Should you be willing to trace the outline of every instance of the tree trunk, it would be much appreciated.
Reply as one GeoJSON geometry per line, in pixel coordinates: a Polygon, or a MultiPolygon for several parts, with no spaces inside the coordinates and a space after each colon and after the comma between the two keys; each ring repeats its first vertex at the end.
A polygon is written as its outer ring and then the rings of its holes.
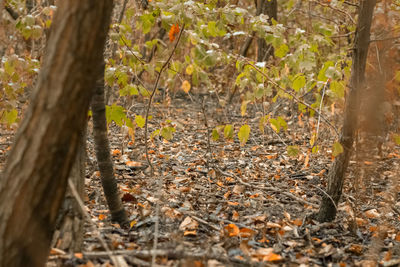
{"type": "Polygon", "coordinates": [[[103,51],[112,9],[112,0],[87,0],[83,1],[59,1],[59,6],[53,24],[52,32],[47,47],[46,55],[31,102],[31,105],[22,122],[6,164],[0,183],[0,267],[19,266],[44,266],[47,256],[59,209],[64,198],[68,177],[78,149],[80,132],[84,129],[89,105],[96,79],[102,69],[103,51]]]}
{"type": "Polygon", "coordinates": [[[353,56],[351,78],[350,78],[348,98],[346,100],[343,125],[339,142],[343,147],[343,151],[340,155],[336,157],[328,175],[328,188],[327,192],[330,197],[323,195],[322,202],[316,218],[321,222],[332,221],[335,217],[337,212],[336,208],[341,196],[345,173],[347,169],[351,154],[358,122],[359,98],[360,93],[364,80],[364,75],[368,50],[370,38],[370,31],[372,18],[376,0],[363,0],[360,4],[353,56]]]}
{"type": "MultiPolygon", "coordinates": [[[[77,252],[82,250],[83,240],[83,233],[84,219],[79,205],[68,186],[65,196],[64,201],[58,215],[55,232],[53,236],[52,246],[67,252],[72,253],[77,252]]],[[[74,184],[82,200],[83,199],[84,193],[85,166],[86,156],[86,126],[80,137],[79,146],[75,161],[71,170],[69,177],[74,184]]]]}
{"type": "MultiPolygon", "coordinates": [[[[272,20],[272,19],[277,20],[277,0],[258,0],[257,2],[257,6],[256,15],[258,16],[262,14],[264,14],[268,15],[269,19],[268,19],[271,24],[272,20]]],[[[262,62],[267,61],[270,57],[274,55],[274,50],[272,46],[273,45],[267,45],[266,41],[262,38],[257,38],[257,43],[258,47],[257,52],[257,60],[258,62],[262,62]]]]}
{"type": "Polygon", "coordinates": [[[97,83],[95,93],[91,105],[93,116],[93,131],[97,161],[100,172],[102,185],[107,202],[113,221],[118,222],[122,227],[126,227],[129,223],[120,197],[116,180],[114,176],[113,164],[110,153],[110,148],[107,134],[107,130],[105,110],[104,87],[104,71],[97,83]]]}

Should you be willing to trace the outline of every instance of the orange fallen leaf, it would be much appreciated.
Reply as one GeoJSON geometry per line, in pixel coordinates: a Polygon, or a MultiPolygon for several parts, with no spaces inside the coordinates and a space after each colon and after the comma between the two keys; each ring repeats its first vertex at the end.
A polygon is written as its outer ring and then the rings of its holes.
{"type": "Polygon", "coordinates": [[[278,261],[282,260],[282,257],[279,255],[274,253],[270,253],[270,254],[263,257],[263,261],[274,262],[274,261],[278,261]]]}
{"type": "Polygon", "coordinates": [[[224,198],[227,199],[230,197],[231,193],[232,192],[228,191],[224,194],[224,198]]]}
{"type": "Polygon", "coordinates": [[[99,214],[98,219],[101,221],[105,219],[106,217],[107,216],[103,214],[99,214]]]}
{"type": "Polygon", "coordinates": [[[234,224],[228,224],[228,225],[224,227],[225,231],[227,232],[228,236],[232,237],[234,236],[238,236],[240,232],[239,227],[234,224]]]}
{"type": "Polygon", "coordinates": [[[56,248],[51,248],[50,255],[65,255],[66,253],[66,252],[60,249],[56,248]]]}
{"type": "Polygon", "coordinates": [[[188,235],[192,236],[196,236],[197,235],[197,231],[195,230],[188,230],[184,232],[184,236],[188,236],[188,235]]]}
{"type": "Polygon", "coordinates": [[[128,161],[124,163],[126,164],[126,165],[130,167],[141,167],[142,165],[142,163],[141,162],[133,161],[128,161]]]}
{"type": "Polygon", "coordinates": [[[74,255],[76,258],[83,259],[83,254],[81,253],[75,253],[74,255]]]}
{"type": "Polygon", "coordinates": [[[228,182],[234,182],[234,179],[231,177],[227,177],[224,179],[228,182]]]}
{"type": "Polygon", "coordinates": [[[363,248],[361,245],[357,244],[351,244],[351,246],[347,249],[351,252],[355,254],[360,255],[362,254],[363,248]]]}
{"type": "Polygon", "coordinates": [[[235,206],[239,205],[239,203],[237,202],[228,201],[228,205],[235,206]]]}
{"type": "Polygon", "coordinates": [[[240,231],[240,237],[247,239],[248,239],[254,236],[256,233],[255,231],[249,228],[241,228],[240,231]]]}
{"type": "Polygon", "coordinates": [[[112,155],[115,156],[121,155],[121,151],[119,149],[115,149],[112,151],[112,155]]]}
{"type": "Polygon", "coordinates": [[[297,226],[301,226],[303,223],[304,222],[300,219],[296,219],[292,221],[293,224],[297,226]]]}

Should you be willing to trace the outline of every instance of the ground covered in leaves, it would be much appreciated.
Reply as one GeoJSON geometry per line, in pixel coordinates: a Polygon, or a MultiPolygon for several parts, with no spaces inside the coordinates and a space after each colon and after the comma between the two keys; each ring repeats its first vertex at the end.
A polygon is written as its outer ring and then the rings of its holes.
{"type": "MultiPolygon", "coordinates": [[[[153,176],[145,158],[144,129],[137,128],[134,141],[116,126],[110,126],[110,139],[116,174],[122,194],[122,198],[131,222],[131,230],[125,230],[112,223],[103,196],[93,148],[93,140],[89,131],[86,189],[85,203],[92,219],[87,225],[83,251],[72,256],[58,250],[52,250],[49,260],[49,266],[61,259],[70,266],[152,266],[198,266],[375,266],[368,260],[377,260],[384,266],[394,266],[400,264],[400,206],[397,183],[399,167],[399,147],[383,145],[382,155],[377,156],[377,148],[360,139],[360,148],[351,161],[337,218],[333,223],[319,223],[312,219],[312,214],[318,211],[318,205],[326,187],[328,171],[332,161],[331,146],[335,139],[334,131],[323,123],[318,126],[318,119],[299,116],[282,103],[263,108],[259,106],[249,106],[245,117],[240,115],[240,107],[232,105],[224,109],[216,105],[210,98],[203,103],[199,96],[174,98],[170,105],[155,104],[151,111],[152,119],[149,125],[149,133],[159,128],[162,123],[175,125],[176,131],[170,141],[155,136],[150,144],[148,152],[154,168],[153,176]],[[277,133],[267,126],[263,134],[259,129],[259,117],[273,110],[288,121],[288,130],[277,133]],[[219,141],[211,139],[211,131],[216,125],[234,124],[233,140],[225,140],[222,132],[219,141]],[[251,128],[251,136],[245,145],[241,145],[237,137],[238,128],[246,122],[251,128]],[[319,147],[319,153],[311,154],[310,133],[318,127],[319,136],[316,143],[319,147]],[[295,156],[289,156],[286,146],[299,146],[299,153],[295,156]],[[104,240],[113,254],[106,250],[100,239],[104,240]]],[[[11,132],[3,130],[0,142],[0,160],[2,169],[13,136],[11,132]]],[[[136,104],[129,109],[132,114],[143,114],[145,104],[136,104]]]]}

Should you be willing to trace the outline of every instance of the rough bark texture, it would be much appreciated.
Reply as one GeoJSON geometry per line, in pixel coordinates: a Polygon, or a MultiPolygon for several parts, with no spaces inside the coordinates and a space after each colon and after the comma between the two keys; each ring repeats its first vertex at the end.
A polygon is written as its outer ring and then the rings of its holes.
{"type": "Polygon", "coordinates": [[[107,130],[105,110],[104,87],[104,74],[97,82],[96,88],[91,105],[93,116],[93,132],[95,144],[96,155],[101,178],[102,185],[107,202],[113,221],[118,222],[123,227],[129,225],[126,213],[123,207],[114,173],[113,164],[110,153],[110,148],[107,134],[107,130]]]}
{"type": "Polygon", "coordinates": [[[348,97],[346,100],[343,125],[339,142],[342,144],[344,150],[335,160],[328,174],[328,188],[327,192],[332,199],[326,196],[323,197],[320,209],[317,215],[317,219],[322,222],[331,221],[336,217],[336,208],[341,196],[344,179],[351,154],[358,122],[359,96],[364,80],[364,75],[368,50],[370,38],[370,31],[372,18],[376,0],[363,0],[360,4],[353,56],[352,71],[350,80],[348,97]]]}
{"type": "Polygon", "coordinates": [[[20,127],[0,181],[0,267],[29,266],[44,266],[47,256],[59,209],[64,198],[67,181],[79,144],[79,137],[86,121],[87,112],[95,82],[99,72],[103,56],[104,43],[108,29],[112,7],[112,0],[87,0],[83,1],[59,1],[58,11],[54,19],[52,33],[47,46],[46,54],[30,106],[20,127]]]}
{"type": "MultiPolygon", "coordinates": [[[[258,0],[257,2],[257,6],[256,15],[258,16],[262,14],[266,14],[269,18],[269,22],[273,21],[272,20],[272,19],[277,20],[277,0],[258,0]]],[[[274,50],[272,46],[273,45],[267,45],[266,41],[262,38],[257,38],[257,43],[258,47],[257,54],[257,61],[260,62],[266,61],[270,58],[269,57],[274,55],[274,50]]]]}
{"type": "MultiPolygon", "coordinates": [[[[68,186],[65,196],[64,201],[58,215],[55,232],[53,236],[52,246],[63,250],[69,253],[77,252],[82,250],[83,240],[83,233],[84,219],[78,203],[76,200],[69,187],[68,186]]],[[[86,126],[80,137],[79,146],[79,150],[77,153],[76,158],[70,173],[69,178],[74,184],[81,198],[83,198],[84,192],[85,167],[86,155],[86,126]]]]}

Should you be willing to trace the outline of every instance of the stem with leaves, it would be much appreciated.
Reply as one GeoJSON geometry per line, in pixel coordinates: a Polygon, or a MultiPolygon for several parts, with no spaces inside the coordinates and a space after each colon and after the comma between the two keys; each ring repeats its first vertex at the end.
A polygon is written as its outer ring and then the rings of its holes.
{"type": "Polygon", "coordinates": [[[174,54],[176,50],[180,40],[185,27],[185,25],[183,25],[176,42],[174,47],[168,58],[162,66],[158,74],[151,93],[149,99],[148,104],[146,109],[145,122],[145,129],[144,133],[145,137],[144,136],[145,142],[145,151],[146,159],[151,169],[151,174],[155,173],[154,172],[154,168],[149,157],[148,150],[148,145],[147,141],[148,135],[148,121],[149,113],[153,97],[158,87],[158,84],[162,73],[168,65],[174,54]]]}

